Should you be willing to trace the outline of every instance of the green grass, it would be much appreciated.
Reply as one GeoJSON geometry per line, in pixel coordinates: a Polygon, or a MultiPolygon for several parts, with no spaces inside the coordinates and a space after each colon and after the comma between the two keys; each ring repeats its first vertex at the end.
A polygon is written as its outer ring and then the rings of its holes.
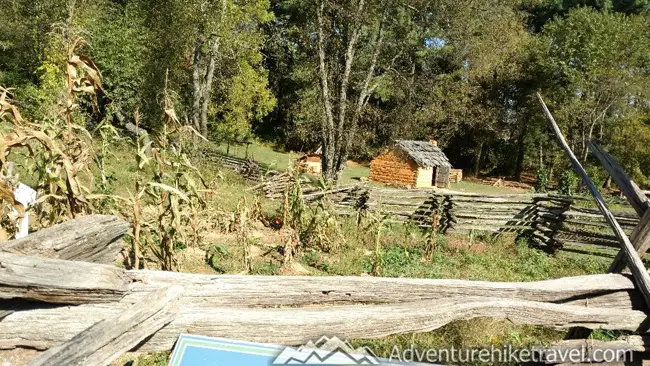
{"type": "Polygon", "coordinates": [[[370,174],[370,168],[365,166],[359,165],[355,165],[353,166],[349,166],[342,172],[341,177],[341,184],[346,185],[359,183],[359,178],[363,177],[367,178],[370,174]]]}
{"type": "MultiPolygon", "coordinates": [[[[248,148],[248,157],[258,162],[269,169],[283,171],[294,164],[297,159],[301,157],[301,154],[297,153],[292,153],[279,151],[267,145],[258,143],[253,143],[248,148]]],[[[226,152],[233,157],[246,158],[246,146],[231,145],[229,149],[227,144],[219,144],[214,148],[218,151],[225,154],[226,152]]]]}
{"type": "MultiPolygon", "coordinates": [[[[253,143],[248,148],[248,157],[257,161],[270,169],[279,170],[283,170],[292,165],[301,155],[300,153],[284,152],[267,145],[259,143],[253,143]]],[[[450,189],[462,192],[485,194],[518,194],[531,193],[523,189],[508,187],[497,187],[469,182],[462,182],[455,184],[451,184],[450,189]]],[[[369,178],[371,169],[367,166],[354,164],[349,166],[342,172],[340,184],[345,185],[358,184],[361,178],[369,178]]],[[[242,158],[246,157],[246,146],[231,145],[229,149],[229,155],[242,158]]],[[[220,144],[215,147],[216,150],[225,154],[228,149],[227,144],[220,144]]],[[[385,187],[386,185],[380,183],[370,182],[370,186],[385,187]]]]}
{"type": "Polygon", "coordinates": [[[523,194],[530,193],[532,192],[523,189],[510,187],[498,187],[487,185],[480,184],[471,182],[464,181],[457,183],[452,183],[449,189],[457,191],[470,193],[489,194],[523,194]]]}
{"type": "Polygon", "coordinates": [[[166,352],[158,352],[160,353],[146,354],[126,354],[121,357],[110,365],[114,366],[164,366],[168,365],[169,361],[170,353],[166,352]]]}
{"type": "MultiPolygon", "coordinates": [[[[560,252],[551,256],[536,249],[530,248],[524,240],[517,240],[515,235],[507,234],[494,235],[490,234],[478,235],[472,240],[468,236],[457,234],[437,235],[432,258],[425,258],[427,233],[418,229],[407,230],[403,227],[396,225],[390,227],[381,240],[383,253],[382,276],[391,277],[440,278],[497,281],[534,281],[571,276],[602,273],[606,272],[610,259],[591,256],[577,256],[570,253],[560,252]]],[[[372,230],[358,230],[350,223],[346,235],[348,242],[337,252],[324,255],[318,260],[302,258],[304,264],[325,275],[358,275],[370,272],[374,258],[374,239],[372,230]],[[327,262],[327,271],[322,271],[321,264],[327,262]]]]}

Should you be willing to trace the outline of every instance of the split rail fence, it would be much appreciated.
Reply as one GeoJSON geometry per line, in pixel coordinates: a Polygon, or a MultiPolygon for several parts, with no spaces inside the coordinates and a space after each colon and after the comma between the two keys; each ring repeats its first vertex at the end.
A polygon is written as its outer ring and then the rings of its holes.
{"type": "MultiPolygon", "coordinates": [[[[382,338],[393,334],[428,332],[455,321],[483,317],[507,319],[514,323],[566,329],[577,326],[592,329],[622,330],[640,333],[610,342],[591,343],[589,350],[623,350],[640,359],[650,348],[647,335],[647,309],[633,276],[621,274],[595,275],[525,283],[496,283],[479,281],[364,277],[299,277],[189,274],[154,271],[131,271],[112,265],[122,247],[121,238],[129,228],[125,222],[110,216],[87,216],[36,233],[24,239],[0,243],[0,349],[33,348],[43,351],[29,365],[100,365],[109,363],[127,351],[154,352],[171,350],[181,333],[186,333],[276,344],[297,345],[328,335],[348,339],[382,338]]],[[[571,340],[538,349],[542,357],[552,350],[582,347],[580,341],[571,340]]]]}
{"type": "MultiPolygon", "coordinates": [[[[551,251],[561,249],[581,253],[605,256],[614,256],[620,245],[607,222],[589,199],[580,197],[572,197],[549,194],[526,194],[484,195],[457,193],[440,193],[430,190],[414,190],[380,189],[355,186],[345,190],[340,189],[331,197],[335,205],[337,213],[344,215],[363,215],[367,213],[386,214],[389,222],[414,225],[444,233],[453,232],[513,232],[525,236],[539,246],[551,251]],[[340,195],[344,191],[348,195],[340,195]]],[[[629,236],[639,222],[639,216],[626,203],[619,203],[623,208],[613,214],[629,236]]]]}

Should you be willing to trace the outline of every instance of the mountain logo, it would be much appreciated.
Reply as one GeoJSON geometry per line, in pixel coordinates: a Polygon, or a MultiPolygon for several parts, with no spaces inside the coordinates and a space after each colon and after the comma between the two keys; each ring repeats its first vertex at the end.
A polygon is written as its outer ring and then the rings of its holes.
{"type": "Polygon", "coordinates": [[[297,348],[288,347],[283,350],[272,363],[272,365],[365,365],[379,365],[380,361],[369,348],[365,347],[354,349],[349,342],[341,340],[336,337],[323,337],[315,342],[310,342],[297,348]]]}

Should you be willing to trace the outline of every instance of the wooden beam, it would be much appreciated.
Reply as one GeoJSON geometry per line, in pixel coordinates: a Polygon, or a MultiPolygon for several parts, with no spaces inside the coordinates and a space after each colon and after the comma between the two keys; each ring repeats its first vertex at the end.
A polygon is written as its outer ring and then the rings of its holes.
{"type": "MultiPolygon", "coordinates": [[[[641,219],[630,236],[630,240],[640,257],[644,257],[650,246],[650,203],[647,197],[632,180],[618,162],[614,158],[595,143],[590,141],[588,146],[594,156],[598,159],[617,185],[619,186],[629,202],[641,219]]],[[[624,251],[620,250],[614,260],[609,269],[609,273],[618,273],[624,271],[627,264],[624,251]]],[[[577,339],[588,338],[591,332],[590,330],[576,328],[569,331],[565,339],[577,339]]]]}
{"type": "MultiPolygon", "coordinates": [[[[646,195],[640,189],[627,174],[622,166],[617,162],[615,158],[605,151],[597,144],[590,141],[588,145],[590,150],[603,166],[621,190],[637,213],[641,220],[630,237],[632,244],[642,258],[650,247],[650,201],[646,195]]],[[[610,272],[614,273],[623,271],[626,268],[625,255],[621,250],[610,267],[610,272]]]]}
{"type": "Polygon", "coordinates": [[[113,264],[123,247],[122,238],[130,228],[128,223],[113,216],[97,215],[89,215],[38,231],[24,238],[0,243],[0,252],[70,260],[109,264],[113,264]]]}
{"type": "Polygon", "coordinates": [[[641,218],[650,207],[650,202],[648,198],[638,186],[633,181],[627,174],[615,158],[605,151],[597,144],[591,141],[589,141],[588,146],[592,153],[601,163],[605,169],[610,175],[612,179],[619,187],[637,213],[641,218]]]}
{"type": "MultiPolygon", "coordinates": [[[[392,303],[424,300],[443,299],[450,296],[480,296],[513,298],[547,302],[561,302],[634,289],[634,285],[629,276],[610,274],[574,277],[534,282],[498,282],[434,279],[387,278],[363,277],[326,277],[207,275],[154,271],[125,271],[116,267],[82,262],[74,262],[12,255],[7,253],[0,253],[0,262],[5,266],[5,270],[0,270],[0,298],[21,298],[59,303],[73,303],[122,301],[128,303],[136,302],[152,291],[164,287],[177,285],[187,289],[186,305],[218,306],[289,306],[392,303]]],[[[13,310],[5,307],[0,303],[0,310],[13,310]]]]}
{"type": "Polygon", "coordinates": [[[1,320],[7,316],[13,313],[15,311],[11,310],[0,310],[0,320],[1,320]]]}
{"type": "Polygon", "coordinates": [[[599,209],[614,231],[621,244],[627,262],[631,269],[637,288],[642,294],[646,304],[650,310],[650,277],[638,253],[621,227],[616,220],[614,216],[609,210],[603,197],[595,186],[567,143],[558,126],[540,94],[537,92],[537,97],[548,120],[549,124],[562,148],[571,162],[574,169],[581,177],[592,194],[599,209]]]}
{"type": "Polygon", "coordinates": [[[132,282],[128,294],[122,301],[133,302],[157,288],[175,285],[185,288],[186,292],[183,302],[183,307],[265,307],[395,303],[425,300],[443,299],[454,296],[465,296],[472,297],[483,296],[557,303],[590,298],[605,294],[623,292],[634,289],[634,284],[629,276],[610,274],[572,277],[535,282],[496,282],[438,279],[383,278],[371,277],[248,276],[230,275],[205,275],[152,271],[126,271],[132,282]]]}
{"type": "Polygon", "coordinates": [[[145,339],[173,321],[178,310],[178,302],[182,288],[163,288],[149,294],[146,298],[116,316],[107,318],[95,324],[78,334],[68,341],[41,354],[30,362],[29,366],[64,365],[108,365],[122,354],[132,349],[145,339]]]}
{"type": "MultiPolygon", "coordinates": [[[[640,257],[644,257],[650,248],[650,210],[647,210],[643,215],[639,223],[631,234],[630,239],[640,257]]],[[[625,270],[627,266],[627,263],[625,259],[625,254],[623,251],[619,251],[617,255],[609,269],[609,273],[619,273],[625,270]]]]}
{"type": "Polygon", "coordinates": [[[111,302],[120,300],[128,290],[129,278],[125,275],[123,270],[113,266],[82,262],[76,262],[11,254],[0,252],[0,299],[9,299],[18,298],[62,304],[80,304],[92,302],[111,302]]]}
{"type": "MultiPolygon", "coordinates": [[[[601,308],[545,303],[522,300],[462,296],[438,300],[430,300],[378,305],[351,305],[328,307],[287,308],[185,307],[181,298],[179,313],[173,321],[142,343],[136,351],[147,352],[166,351],[172,348],[180,333],[224,337],[257,342],[268,342],[293,345],[328,334],[348,338],[381,338],[394,334],[424,332],[432,331],[452,322],[482,317],[505,319],[517,324],[539,325],[565,329],[576,325],[594,329],[611,329],[637,331],[644,323],[647,317],[643,311],[601,308]]],[[[43,310],[18,311],[0,322],[0,348],[25,347],[48,348],[66,341],[99,321],[117,316],[132,305],[128,304],[106,306],[96,304],[43,310]]]]}

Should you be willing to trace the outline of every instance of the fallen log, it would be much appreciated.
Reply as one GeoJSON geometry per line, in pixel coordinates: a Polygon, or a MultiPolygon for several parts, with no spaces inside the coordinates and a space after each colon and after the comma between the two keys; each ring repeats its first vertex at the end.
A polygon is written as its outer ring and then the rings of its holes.
{"type": "Polygon", "coordinates": [[[61,365],[108,365],[122,354],[132,349],[145,339],[173,321],[178,310],[178,301],[182,289],[176,288],[163,288],[149,294],[146,299],[133,305],[113,318],[107,318],[93,325],[59,346],[53,347],[38,356],[29,363],[30,366],[61,365]]]}
{"type": "MultiPolygon", "coordinates": [[[[381,338],[394,334],[432,331],[454,321],[485,317],[507,319],[517,324],[538,325],[560,328],[579,326],[591,329],[614,329],[636,331],[647,317],[644,312],[632,310],[617,310],[509,299],[481,298],[461,296],[439,300],[414,301],[394,304],[296,308],[267,308],[193,307],[184,306],[181,298],[179,312],[174,321],[143,342],[136,350],[143,352],[165,351],[172,348],[180,333],[189,333],[208,336],[216,336],[258,342],[269,342],[291,345],[300,344],[309,339],[316,339],[325,334],[339,336],[345,339],[356,338],[381,338]]],[[[51,347],[66,341],[98,321],[117,316],[132,304],[119,303],[109,305],[87,305],[15,312],[0,322],[0,348],[25,347],[44,348],[51,347]]]]}
{"type": "Polygon", "coordinates": [[[24,238],[0,243],[0,252],[51,258],[108,264],[113,264],[123,247],[122,238],[130,228],[128,223],[113,216],[97,215],[89,215],[38,231],[24,238]]]}
{"type": "Polygon", "coordinates": [[[81,262],[75,262],[53,259],[18,255],[0,252],[0,299],[11,299],[18,298],[62,304],[80,304],[94,302],[111,302],[120,300],[128,290],[129,279],[125,274],[123,270],[113,266],[81,262]]]}

